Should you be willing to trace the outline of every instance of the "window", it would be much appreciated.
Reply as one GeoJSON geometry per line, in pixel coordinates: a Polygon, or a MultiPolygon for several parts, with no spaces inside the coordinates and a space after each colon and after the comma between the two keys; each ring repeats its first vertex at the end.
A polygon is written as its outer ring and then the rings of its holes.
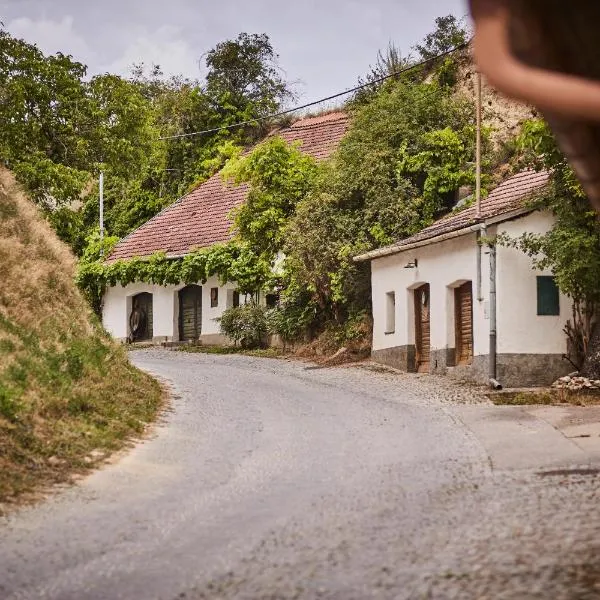
{"type": "Polygon", "coordinates": [[[388,292],[386,295],[386,329],[385,333],[390,334],[395,332],[396,307],[395,296],[395,292],[388,292]]]}
{"type": "Polygon", "coordinates": [[[560,315],[559,295],[559,291],[554,277],[550,276],[537,276],[537,314],[540,316],[556,316],[560,315]]]}
{"type": "Polygon", "coordinates": [[[211,288],[210,296],[211,300],[211,308],[219,307],[218,306],[219,293],[219,289],[215,287],[216,288],[211,288]]]}
{"type": "Polygon", "coordinates": [[[235,290],[233,293],[232,306],[236,308],[240,306],[240,295],[239,291],[235,290]]]}
{"type": "Polygon", "coordinates": [[[272,309],[277,307],[279,298],[277,294],[267,294],[266,297],[266,304],[267,308],[272,309]]]}

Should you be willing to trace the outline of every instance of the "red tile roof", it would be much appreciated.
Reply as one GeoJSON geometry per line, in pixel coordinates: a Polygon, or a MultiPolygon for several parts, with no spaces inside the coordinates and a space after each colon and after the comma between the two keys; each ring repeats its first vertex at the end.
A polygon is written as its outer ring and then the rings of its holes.
{"type": "Polygon", "coordinates": [[[494,189],[481,203],[481,217],[478,219],[476,206],[471,206],[455,214],[450,214],[414,235],[387,247],[372,251],[356,258],[356,260],[366,260],[403,251],[403,247],[419,242],[431,240],[432,242],[439,236],[459,230],[489,219],[511,213],[516,210],[524,209],[524,202],[548,183],[550,174],[544,171],[540,172],[526,170],[513,176],[494,189]]]}
{"type": "MultiPolygon", "coordinates": [[[[145,257],[162,250],[169,256],[178,256],[188,254],[191,250],[210,246],[216,243],[228,241],[231,237],[231,222],[228,216],[232,209],[245,201],[248,191],[248,185],[234,186],[224,183],[220,174],[216,174],[193,191],[164,210],[127,236],[116,245],[108,260],[112,261],[137,257],[145,257]]],[[[301,141],[300,149],[305,153],[317,159],[324,159],[330,156],[339,144],[347,129],[349,121],[348,114],[341,112],[335,112],[321,116],[302,119],[285,128],[275,131],[270,135],[278,135],[289,142],[301,141]]]]}

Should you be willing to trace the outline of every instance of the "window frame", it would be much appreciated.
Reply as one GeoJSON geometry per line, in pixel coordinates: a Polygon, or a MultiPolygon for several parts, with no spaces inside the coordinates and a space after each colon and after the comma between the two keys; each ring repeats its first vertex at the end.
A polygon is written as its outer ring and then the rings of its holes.
{"type": "Polygon", "coordinates": [[[211,308],[217,308],[219,304],[219,288],[217,287],[214,287],[210,288],[210,298],[211,308]]]}
{"type": "Polygon", "coordinates": [[[385,293],[386,303],[386,308],[385,335],[391,335],[395,333],[396,329],[396,295],[395,291],[390,291],[385,293]]]}
{"type": "Polygon", "coordinates": [[[542,317],[548,316],[553,317],[560,316],[560,291],[556,283],[556,277],[549,275],[538,275],[536,278],[536,315],[542,317]],[[547,287],[548,282],[552,282],[554,290],[547,287]],[[544,297],[544,294],[548,294],[552,292],[552,297],[544,297]]]}

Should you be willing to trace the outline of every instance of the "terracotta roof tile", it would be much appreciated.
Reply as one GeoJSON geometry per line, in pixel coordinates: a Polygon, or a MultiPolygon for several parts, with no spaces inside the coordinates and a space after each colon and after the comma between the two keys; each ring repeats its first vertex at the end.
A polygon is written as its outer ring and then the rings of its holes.
{"type": "MultiPolygon", "coordinates": [[[[220,174],[216,174],[193,191],[164,210],[127,236],[116,245],[108,260],[112,261],[137,257],[145,257],[162,250],[169,256],[184,255],[194,249],[211,246],[216,243],[228,241],[231,237],[231,222],[228,217],[231,210],[245,201],[248,191],[248,185],[234,186],[225,184],[222,180],[220,174]]],[[[270,135],[278,135],[289,142],[301,141],[300,149],[305,153],[317,159],[324,159],[330,156],[339,144],[347,129],[350,120],[344,112],[335,112],[323,116],[301,119],[290,126],[277,131],[270,135]]]]}
{"type": "Polygon", "coordinates": [[[375,258],[377,254],[392,254],[396,251],[401,252],[403,247],[414,243],[433,239],[439,236],[466,228],[479,222],[506,214],[522,208],[525,201],[535,192],[539,190],[548,183],[550,175],[548,172],[539,172],[527,170],[513,176],[494,189],[481,203],[481,218],[477,218],[476,206],[471,206],[455,214],[448,215],[416,234],[387,247],[365,254],[356,260],[365,260],[371,258],[375,258]]]}

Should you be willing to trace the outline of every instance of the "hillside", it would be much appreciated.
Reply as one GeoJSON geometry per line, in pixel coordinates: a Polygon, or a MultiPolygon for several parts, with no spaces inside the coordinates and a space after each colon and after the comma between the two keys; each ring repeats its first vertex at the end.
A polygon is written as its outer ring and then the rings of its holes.
{"type": "Polygon", "coordinates": [[[0,504],[43,485],[66,480],[74,472],[85,470],[112,451],[119,448],[131,437],[142,433],[147,423],[153,419],[161,403],[162,391],[156,382],[130,365],[123,349],[115,344],[102,332],[85,301],[73,283],[75,261],[71,254],[20,191],[10,173],[0,169],[0,347],[0,504]]]}

